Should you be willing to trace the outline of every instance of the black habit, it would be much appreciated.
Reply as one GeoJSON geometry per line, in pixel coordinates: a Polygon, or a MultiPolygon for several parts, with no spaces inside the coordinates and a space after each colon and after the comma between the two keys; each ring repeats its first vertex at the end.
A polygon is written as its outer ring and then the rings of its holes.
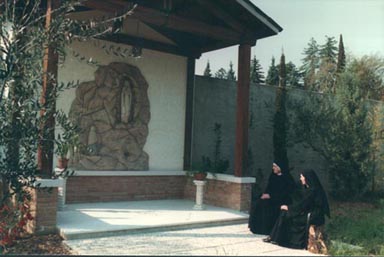
{"type": "Polygon", "coordinates": [[[253,199],[252,200],[249,218],[248,226],[251,232],[255,234],[262,234],[266,235],[270,233],[273,226],[279,214],[280,206],[284,204],[288,204],[291,203],[290,194],[293,188],[292,179],[291,175],[282,173],[278,175],[272,172],[270,176],[268,181],[267,186],[264,192],[270,195],[270,199],[260,199],[260,195],[253,199]]]}
{"type": "Polygon", "coordinates": [[[282,210],[270,234],[271,240],[279,245],[286,247],[300,249],[306,249],[308,240],[308,229],[310,225],[322,226],[325,222],[325,215],[330,216],[330,211],[328,201],[325,193],[316,174],[311,170],[302,173],[306,180],[306,184],[302,190],[302,196],[301,200],[294,204],[288,205],[288,211],[282,210]]]}

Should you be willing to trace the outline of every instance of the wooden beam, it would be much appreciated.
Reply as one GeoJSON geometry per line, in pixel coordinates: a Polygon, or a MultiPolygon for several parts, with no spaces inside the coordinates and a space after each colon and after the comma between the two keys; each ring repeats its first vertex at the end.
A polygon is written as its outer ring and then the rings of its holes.
{"type": "Polygon", "coordinates": [[[193,101],[194,97],[195,75],[195,58],[189,57],[187,65],[187,79],[186,102],[186,108],[185,125],[184,148],[184,162],[183,167],[185,171],[191,169],[192,161],[192,150],[193,128],[193,107],[194,109],[193,101]]]}
{"type": "MultiPolygon", "coordinates": [[[[235,42],[230,43],[221,41],[217,41],[216,43],[208,44],[207,44],[203,47],[199,49],[201,53],[203,53],[211,51],[228,47],[240,44],[235,42]]],[[[248,44],[252,46],[255,46],[256,44],[256,40],[254,39],[250,40],[247,40],[241,43],[244,44],[248,44]]]]}
{"type": "Polygon", "coordinates": [[[196,50],[189,49],[187,48],[160,42],[142,38],[140,38],[124,34],[112,34],[105,36],[99,37],[99,39],[116,43],[131,45],[138,45],[144,48],[158,51],[177,55],[198,58],[201,56],[201,53],[196,50]]]}
{"type": "Polygon", "coordinates": [[[110,13],[116,13],[120,12],[127,7],[128,7],[128,4],[121,3],[117,2],[110,2],[106,0],[88,0],[81,3],[86,7],[97,10],[110,13]]]}
{"type": "Polygon", "coordinates": [[[137,6],[130,17],[136,18],[143,22],[163,27],[182,32],[189,33],[200,36],[233,42],[238,41],[241,35],[237,32],[220,26],[210,25],[203,22],[196,21],[177,16],[173,14],[167,15],[159,11],[141,6],[137,6]]]}
{"type": "Polygon", "coordinates": [[[228,13],[221,8],[217,5],[213,4],[212,1],[202,0],[196,0],[199,4],[207,9],[217,17],[221,19],[221,20],[240,33],[244,33],[246,31],[246,27],[235,19],[234,20],[233,16],[228,13]]]}
{"type": "MultiPolygon", "coordinates": [[[[212,3],[212,1],[201,0],[197,0],[199,3],[201,5],[207,9],[233,29],[241,34],[238,42],[236,43],[239,44],[249,44],[253,47],[256,43],[256,40],[258,32],[252,31],[248,29],[248,27],[241,23],[226,11],[219,6],[212,3]]],[[[210,50],[215,50],[218,48],[214,48],[210,50]]],[[[207,49],[206,51],[211,51],[207,49]]]]}
{"type": "Polygon", "coordinates": [[[201,44],[200,40],[193,35],[168,29],[169,28],[162,28],[155,25],[144,23],[155,31],[167,38],[176,45],[180,48],[187,52],[192,53],[188,56],[194,56],[198,59],[201,55],[201,44]]]}
{"type": "Polygon", "coordinates": [[[248,141],[249,112],[250,71],[251,51],[251,45],[247,44],[242,44],[239,46],[238,61],[237,104],[236,119],[236,131],[235,154],[234,166],[235,172],[234,176],[240,177],[244,176],[244,173],[246,173],[247,163],[248,141]]]}

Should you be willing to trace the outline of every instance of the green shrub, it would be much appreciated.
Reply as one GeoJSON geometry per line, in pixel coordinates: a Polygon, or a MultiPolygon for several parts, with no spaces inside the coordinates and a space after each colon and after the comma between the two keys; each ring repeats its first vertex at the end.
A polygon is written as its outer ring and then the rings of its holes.
{"type": "Polygon", "coordinates": [[[303,99],[302,103],[293,103],[292,109],[296,112],[293,119],[293,133],[294,137],[298,142],[302,142],[309,146],[321,155],[327,162],[327,171],[329,176],[331,188],[330,194],[337,199],[342,200],[358,199],[369,190],[370,182],[374,174],[375,160],[374,156],[378,149],[374,147],[373,140],[374,135],[373,126],[371,119],[373,116],[373,110],[364,96],[360,87],[360,82],[357,76],[351,73],[346,72],[339,75],[335,94],[308,94],[308,98],[303,99]]]}

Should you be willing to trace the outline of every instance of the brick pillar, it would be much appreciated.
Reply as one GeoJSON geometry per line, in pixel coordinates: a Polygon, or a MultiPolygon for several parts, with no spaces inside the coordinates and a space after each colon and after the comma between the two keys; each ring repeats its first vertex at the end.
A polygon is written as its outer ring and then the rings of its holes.
{"type": "Polygon", "coordinates": [[[244,184],[241,184],[241,194],[240,207],[240,211],[248,212],[250,210],[252,193],[252,187],[253,183],[248,183],[244,184]]]}
{"type": "Polygon", "coordinates": [[[31,189],[31,204],[30,202],[31,213],[34,219],[30,221],[27,225],[27,232],[35,234],[42,234],[57,233],[57,226],[58,192],[58,187],[53,187],[48,190],[48,188],[35,189],[31,189]]]}
{"type": "MultiPolygon", "coordinates": [[[[249,177],[243,177],[239,178],[232,175],[222,174],[216,174],[216,177],[208,176],[207,183],[205,187],[204,198],[204,203],[208,205],[212,205],[236,210],[244,212],[248,212],[250,208],[251,200],[251,192],[252,186],[255,182],[255,178],[249,177]]],[[[194,200],[196,189],[193,183],[192,179],[188,179],[186,184],[184,194],[184,199],[194,200]]]]}

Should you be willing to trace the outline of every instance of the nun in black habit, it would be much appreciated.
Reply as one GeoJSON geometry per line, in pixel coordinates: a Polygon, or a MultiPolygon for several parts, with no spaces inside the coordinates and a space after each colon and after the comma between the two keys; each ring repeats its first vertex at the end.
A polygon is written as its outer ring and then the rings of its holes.
{"type": "Polygon", "coordinates": [[[251,232],[255,234],[262,234],[267,235],[270,233],[273,226],[279,214],[280,206],[285,204],[286,205],[291,203],[290,195],[294,187],[294,183],[290,173],[284,174],[281,169],[276,163],[273,163],[272,172],[269,177],[268,181],[267,186],[262,195],[257,197],[257,199],[252,199],[248,225],[251,232]]]}
{"type": "Polygon", "coordinates": [[[301,173],[300,178],[303,187],[301,200],[296,203],[289,205],[283,205],[280,207],[281,211],[279,216],[270,234],[271,235],[262,241],[276,243],[281,246],[299,249],[307,249],[308,239],[308,231],[310,226],[321,227],[325,222],[325,216],[330,217],[330,210],[326,194],[316,174],[313,170],[307,170],[301,173]]]}

